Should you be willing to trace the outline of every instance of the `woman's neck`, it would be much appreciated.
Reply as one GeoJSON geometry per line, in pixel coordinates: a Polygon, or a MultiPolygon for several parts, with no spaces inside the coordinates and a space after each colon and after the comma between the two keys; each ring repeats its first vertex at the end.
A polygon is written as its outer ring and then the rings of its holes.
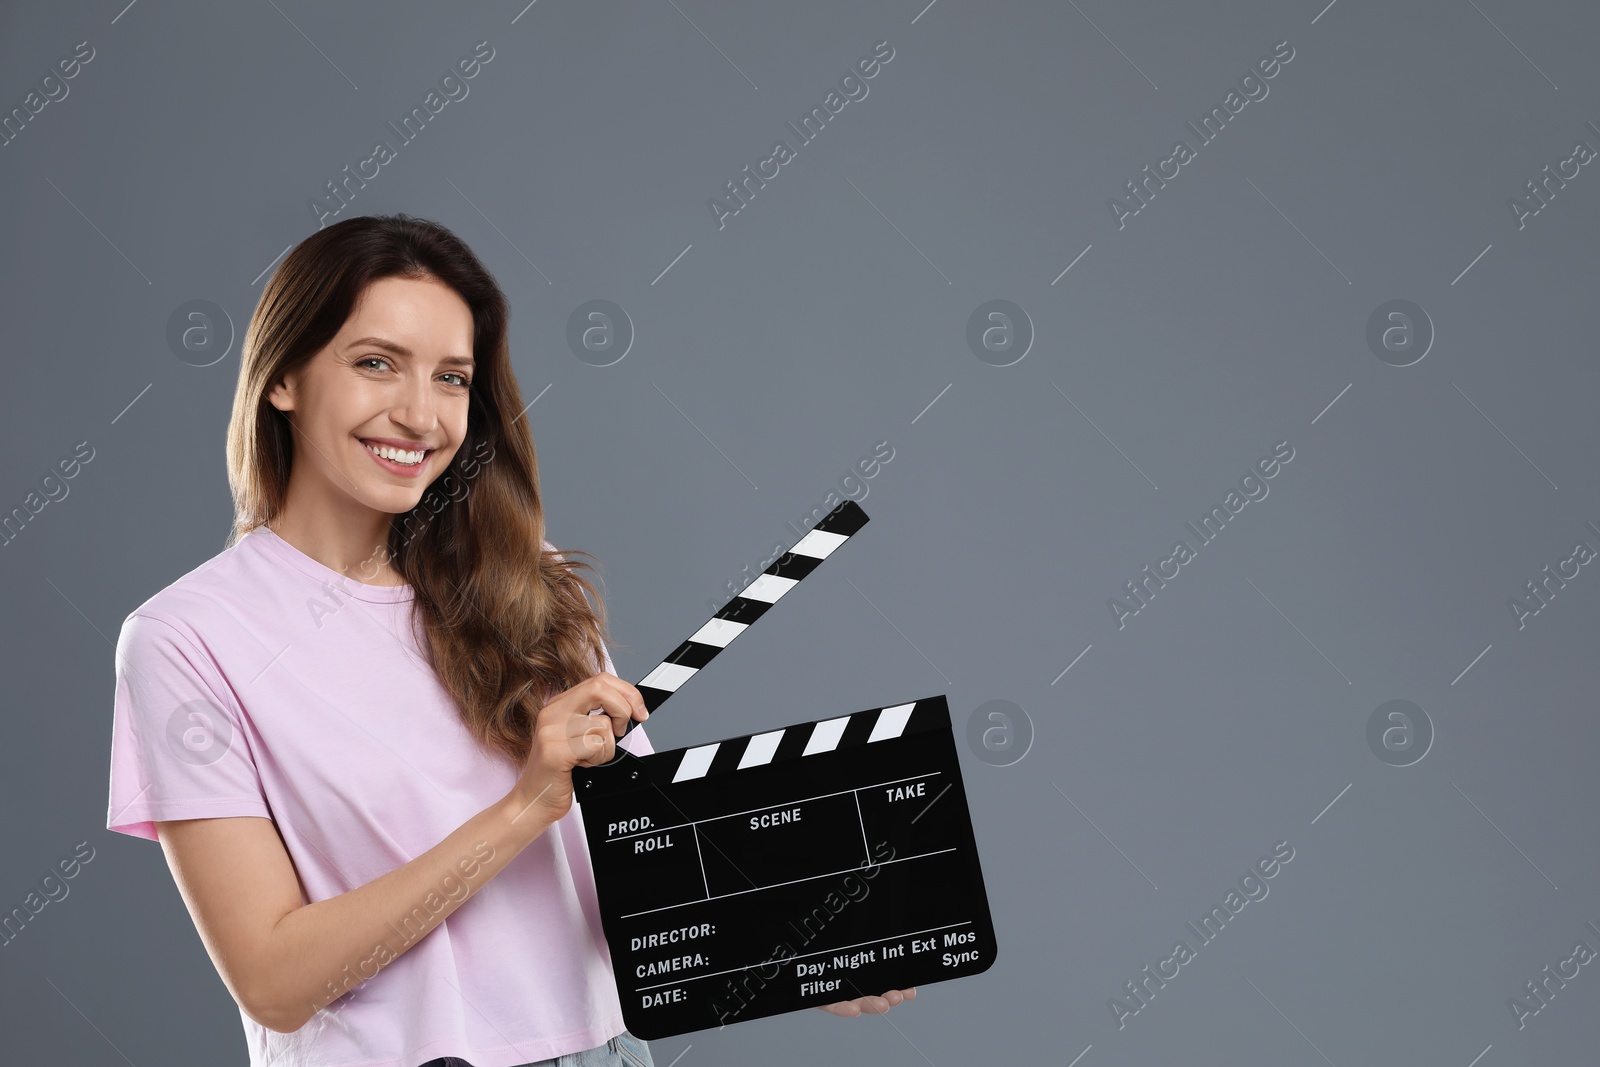
{"type": "Polygon", "coordinates": [[[405,579],[393,565],[387,551],[389,516],[379,516],[381,524],[359,531],[331,516],[306,519],[286,511],[271,519],[266,525],[270,530],[299,551],[327,567],[364,584],[379,586],[394,586],[406,584],[405,579]]]}

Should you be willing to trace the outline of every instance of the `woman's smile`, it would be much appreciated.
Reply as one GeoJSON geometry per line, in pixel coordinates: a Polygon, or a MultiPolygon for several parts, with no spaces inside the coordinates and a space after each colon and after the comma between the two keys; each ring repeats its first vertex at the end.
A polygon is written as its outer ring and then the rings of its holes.
{"type": "Polygon", "coordinates": [[[424,469],[426,457],[434,450],[425,446],[412,449],[402,448],[368,439],[359,439],[363,445],[364,449],[382,469],[404,477],[415,477],[424,469]]]}

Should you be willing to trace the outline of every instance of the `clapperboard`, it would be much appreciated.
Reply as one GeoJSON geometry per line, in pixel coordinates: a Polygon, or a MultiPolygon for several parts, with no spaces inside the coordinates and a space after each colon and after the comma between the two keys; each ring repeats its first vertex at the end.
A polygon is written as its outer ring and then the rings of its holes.
{"type": "MultiPolygon", "coordinates": [[[[642,1038],[653,1039],[979,973],[995,962],[996,944],[946,699],[939,695],[641,757],[622,750],[604,766],[576,769],[573,776],[595,872],[599,904],[627,1028],[642,1038]]],[[[868,522],[857,503],[845,500],[636,685],[652,712],[868,522]]]]}

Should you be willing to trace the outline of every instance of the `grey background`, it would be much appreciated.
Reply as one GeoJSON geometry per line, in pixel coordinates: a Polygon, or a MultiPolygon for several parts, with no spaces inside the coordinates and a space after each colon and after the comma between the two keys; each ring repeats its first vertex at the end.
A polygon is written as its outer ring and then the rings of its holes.
{"type": "Polygon", "coordinates": [[[1520,1031],[1506,1001],[1599,924],[1594,648],[1600,591],[1590,565],[1520,631],[1506,601],[1600,522],[1593,410],[1597,168],[1590,164],[1520,231],[1506,201],[1600,122],[1596,8],[1569,2],[1287,3],[731,4],[205,4],[9,4],[0,17],[0,110],[10,110],[81,39],[97,56],[0,156],[4,241],[0,511],[10,511],[79,440],[97,455],[0,555],[5,911],[80,840],[97,856],[0,956],[0,1043],[15,1063],[243,1064],[238,1014],[201,947],[157,847],[104,831],[115,633],[135,605],[220,550],[231,519],[222,449],[239,354],[197,369],[168,350],[165,321],[187,299],[216,301],[242,334],[275,257],[316,228],[307,202],[484,39],[496,56],[343,214],[407,211],[449,224],[483,256],[512,299],[515,361],[539,452],[553,540],[603,559],[619,674],[635,680],[704,620],[744,564],[757,564],[878,440],[896,456],[867,484],[865,535],[650,724],[658,749],[946,692],[957,722],[996,698],[1025,709],[1033,747],[1008,768],[962,753],[1001,953],[984,976],[931,986],[884,1018],[837,1019],[810,1011],[652,1043],[657,1064],[978,1063],[1556,1064],[1589,1061],[1600,1027],[1600,965],[1590,964],[1520,1031]],[[1297,850],[1270,888],[1119,1031],[1108,1003],[1279,840],[1297,850]],[[1106,602],[1282,439],[1296,457],[1124,630],[1106,602]],[[721,231],[705,203],[883,39],[896,57],[721,231]],[[1106,204],[1283,39],[1296,57],[1120,231],[1106,204]],[[567,350],[566,317],[591,298],[619,303],[638,331],[627,358],[597,369],[567,350]],[[1396,297],[1425,307],[1438,335],[1424,360],[1396,369],[1366,347],[1368,315],[1396,297]],[[991,298],[1016,302],[1037,330],[1025,359],[995,368],[966,347],[967,316],[991,298]],[[1393,768],[1367,748],[1367,717],[1396,697],[1422,706],[1437,734],[1422,762],[1393,768]]]}

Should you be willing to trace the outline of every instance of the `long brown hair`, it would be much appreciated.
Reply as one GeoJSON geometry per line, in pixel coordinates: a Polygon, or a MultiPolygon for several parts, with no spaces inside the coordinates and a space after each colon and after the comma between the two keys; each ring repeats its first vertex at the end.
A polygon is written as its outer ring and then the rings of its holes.
{"type": "Polygon", "coordinates": [[[436,279],[452,288],[471,309],[474,332],[468,427],[448,469],[433,481],[414,510],[391,521],[386,550],[390,561],[415,590],[413,623],[419,623],[433,667],[479,743],[520,763],[530,750],[534,716],[547,698],[600,671],[606,634],[604,601],[577,569],[594,567],[547,551],[536,454],[509,355],[507,301],[491,274],[458,236],[436,222],[403,214],[353,217],[319,230],[294,247],[266,285],[245,334],[227,442],[227,464],[236,517],[228,545],[274,518],[284,505],[295,448],[291,423],[266,397],[275,381],[308,361],[333,339],[370,283],[388,277],[436,279]]]}

